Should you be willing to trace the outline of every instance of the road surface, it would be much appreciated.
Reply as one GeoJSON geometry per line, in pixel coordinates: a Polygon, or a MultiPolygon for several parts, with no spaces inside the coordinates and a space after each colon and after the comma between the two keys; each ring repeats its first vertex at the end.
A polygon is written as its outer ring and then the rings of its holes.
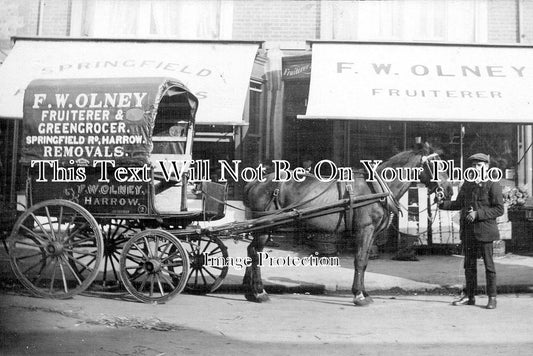
{"type": "Polygon", "coordinates": [[[142,304],[123,297],[106,298],[91,296],[78,296],[69,300],[50,300],[10,294],[0,294],[0,354],[5,355],[211,355],[219,354],[238,355],[322,355],[326,354],[369,355],[531,355],[533,351],[533,294],[499,295],[497,310],[483,310],[487,298],[479,297],[477,306],[454,307],[449,304],[454,296],[377,296],[370,307],[354,307],[349,295],[305,295],[295,294],[271,295],[271,303],[259,304],[246,302],[240,294],[217,294],[202,296],[182,294],[163,305],[142,304]]]}

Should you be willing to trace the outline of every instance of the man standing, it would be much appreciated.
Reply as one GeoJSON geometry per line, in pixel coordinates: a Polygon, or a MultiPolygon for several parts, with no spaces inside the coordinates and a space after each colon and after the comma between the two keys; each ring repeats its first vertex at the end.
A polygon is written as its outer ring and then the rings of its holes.
{"type": "MultiPolygon", "coordinates": [[[[456,305],[475,305],[475,292],[477,288],[477,259],[480,254],[484,261],[486,276],[486,284],[488,299],[487,309],[496,309],[496,272],[493,259],[493,241],[499,240],[499,232],[496,222],[496,218],[504,213],[502,189],[500,184],[489,180],[484,182],[478,179],[474,181],[465,181],[460,190],[456,200],[440,202],[439,207],[444,210],[461,210],[460,220],[461,230],[460,236],[462,243],[465,258],[464,262],[466,285],[465,295],[451,304],[456,305]]],[[[477,153],[468,158],[472,166],[479,172],[489,170],[489,156],[482,153],[477,153]]]]}

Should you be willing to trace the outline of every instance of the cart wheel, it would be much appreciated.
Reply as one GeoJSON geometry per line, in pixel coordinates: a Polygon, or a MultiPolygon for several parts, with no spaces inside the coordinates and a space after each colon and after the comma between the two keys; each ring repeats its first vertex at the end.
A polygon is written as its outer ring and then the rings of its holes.
{"type": "Polygon", "coordinates": [[[184,289],[189,271],[189,260],[186,252],[179,240],[167,231],[150,229],[140,232],[134,236],[124,245],[120,260],[120,277],[126,289],[138,300],[144,302],[165,302],[184,289]]]}
{"type": "Polygon", "coordinates": [[[103,269],[101,282],[103,287],[118,283],[120,279],[119,273],[120,263],[120,256],[124,245],[127,240],[137,232],[132,226],[135,226],[134,221],[122,219],[114,219],[108,221],[100,222],[100,229],[102,234],[104,250],[103,255],[103,269]]]}
{"type": "Polygon", "coordinates": [[[19,217],[8,240],[11,266],[15,274],[24,286],[37,296],[61,299],[69,298],[85,290],[96,277],[103,253],[102,237],[96,221],[87,210],[75,203],[64,200],[49,200],[37,204],[31,207],[19,217]]]}
{"type": "Polygon", "coordinates": [[[219,288],[227,274],[229,268],[226,262],[228,255],[227,248],[221,240],[215,236],[206,236],[203,235],[191,237],[188,241],[189,258],[191,262],[191,268],[186,289],[189,293],[202,294],[212,292],[219,288]],[[220,265],[218,266],[213,263],[207,264],[206,257],[213,258],[213,261],[218,261],[220,265]]]}

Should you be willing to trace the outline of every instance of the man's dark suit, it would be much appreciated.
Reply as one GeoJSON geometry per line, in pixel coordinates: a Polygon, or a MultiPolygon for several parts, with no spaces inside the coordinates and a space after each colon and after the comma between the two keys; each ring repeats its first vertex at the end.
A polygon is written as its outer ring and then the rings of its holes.
{"type": "Polygon", "coordinates": [[[492,242],[499,239],[499,231],[496,222],[496,218],[502,215],[504,211],[502,189],[500,183],[491,181],[479,183],[471,182],[466,181],[460,189],[457,199],[453,201],[445,201],[440,204],[440,208],[446,210],[461,210],[461,217],[460,221],[461,229],[461,239],[465,256],[465,264],[464,262],[466,285],[466,292],[467,296],[473,298],[477,285],[477,262],[478,252],[481,253],[485,264],[487,287],[487,295],[490,297],[496,297],[496,273],[493,260],[493,246],[492,242]],[[478,213],[474,222],[469,223],[465,218],[468,214],[471,208],[478,213]]]}

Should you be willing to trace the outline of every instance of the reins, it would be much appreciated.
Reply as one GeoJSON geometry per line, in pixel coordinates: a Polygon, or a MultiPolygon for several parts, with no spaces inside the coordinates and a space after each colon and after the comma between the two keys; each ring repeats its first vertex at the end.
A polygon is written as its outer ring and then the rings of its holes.
{"type": "MultiPolygon", "coordinates": [[[[402,214],[402,210],[409,212],[407,208],[402,205],[394,195],[388,185],[378,173],[376,176],[377,184],[372,185],[376,191],[375,195],[380,197],[373,200],[368,200],[364,203],[355,203],[356,197],[353,190],[353,186],[349,183],[354,183],[355,180],[348,182],[341,191],[341,195],[339,201],[342,200],[346,201],[346,205],[343,210],[347,229],[352,230],[354,225],[350,222],[353,218],[353,210],[359,207],[380,201],[382,202],[383,207],[386,211],[388,216],[386,226],[391,227],[392,217],[395,214],[402,214]],[[348,199],[342,199],[347,192],[348,199]]],[[[342,183],[336,180],[332,180],[320,193],[306,200],[297,202],[283,208],[279,208],[280,205],[278,200],[284,182],[280,182],[273,192],[269,200],[262,211],[251,210],[250,212],[259,218],[270,215],[274,216],[292,211],[297,213],[299,208],[317,199],[329,191],[333,184],[338,184],[342,188],[342,183]],[[277,208],[274,210],[268,210],[273,203],[277,208]]],[[[247,210],[231,204],[214,197],[202,189],[200,189],[203,195],[216,202],[240,211],[247,211],[247,210]]],[[[429,161],[434,157],[439,155],[435,153],[428,156],[421,157],[421,166],[427,165],[430,170],[429,161]]],[[[439,184],[434,193],[439,195],[444,194],[443,189],[439,184]]],[[[433,224],[436,218],[436,213],[430,223],[433,224]]],[[[427,233],[427,229],[425,232],[421,232],[417,236],[427,233]]],[[[423,211],[430,209],[432,204],[423,211]]],[[[395,228],[396,232],[401,232],[395,228]]]]}

